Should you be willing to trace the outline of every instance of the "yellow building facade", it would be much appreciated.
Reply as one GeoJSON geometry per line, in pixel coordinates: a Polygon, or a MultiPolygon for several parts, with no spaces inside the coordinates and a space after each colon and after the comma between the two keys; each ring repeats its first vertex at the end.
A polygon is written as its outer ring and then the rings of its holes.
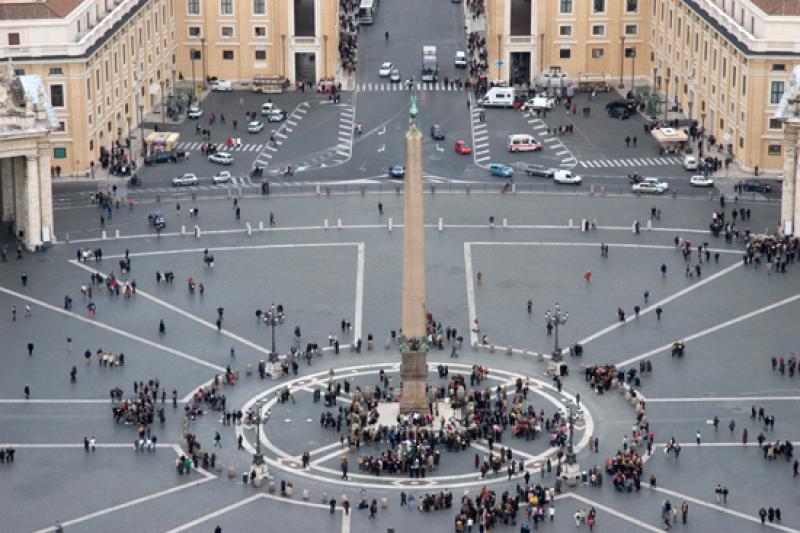
{"type": "Polygon", "coordinates": [[[178,45],[177,68],[184,78],[199,80],[214,77],[245,85],[258,76],[278,75],[290,80],[313,82],[334,77],[336,73],[338,53],[338,0],[176,0],[181,6],[177,9],[176,26],[178,45]]]}
{"type": "Polygon", "coordinates": [[[695,120],[737,161],[747,169],[782,169],[782,126],[772,116],[788,83],[788,74],[800,59],[800,3],[784,0],[489,0],[487,6],[486,36],[489,58],[489,77],[516,83],[535,82],[537,75],[554,67],[566,72],[572,81],[605,79],[613,87],[647,86],[671,107],[676,104],[687,118],[695,120]]]}

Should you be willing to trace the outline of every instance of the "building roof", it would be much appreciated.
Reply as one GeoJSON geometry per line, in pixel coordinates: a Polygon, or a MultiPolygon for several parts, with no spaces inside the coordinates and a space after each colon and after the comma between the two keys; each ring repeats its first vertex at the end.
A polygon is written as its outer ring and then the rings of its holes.
{"type": "Polygon", "coordinates": [[[800,0],[753,0],[754,4],[768,15],[777,16],[800,16],[800,0]]]}
{"type": "Polygon", "coordinates": [[[8,1],[4,0],[0,0],[0,20],[54,19],[63,18],[70,14],[75,8],[81,4],[82,0],[14,0],[8,1]]]}

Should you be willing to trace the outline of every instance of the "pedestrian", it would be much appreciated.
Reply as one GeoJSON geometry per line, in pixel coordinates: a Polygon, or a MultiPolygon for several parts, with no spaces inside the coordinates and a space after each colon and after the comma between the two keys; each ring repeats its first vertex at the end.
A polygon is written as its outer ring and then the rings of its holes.
{"type": "Polygon", "coordinates": [[[329,506],[330,514],[334,514],[335,512],[336,501],[335,498],[331,497],[329,501],[329,506]]]}
{"type": "Polygon", "coordinates": [[[383,215],[383,205],[380,201],[377,206],[378,208],[379,215],[383,215]]]}
{"type": "Polygon", "coordinates": [[[25,400],[29,399],[30,393],[30,388],[28,384],[25,384],[24,389],[25,400]]]}
{"type": "Polygon", "coordinates": [[[215,432],[213,447],[222,447],[221,444],[221,436],[219,432],[215,432]]]}
{"type": "Polygon", "coordinates": [[[630,136],[626,136],[625,139],[626,148],[627,147],[629,147],[631,142],[631,140],[630,136]]]}
{"type": "Polygon", "coordinates": [[[685,524],[687,523],[688,515],[688,511],[689,507],[687,502],[685,501],[684,500],[681,507],[682,523],[685,524]]]}
{"type": "Polygon", "coordinates": [[[70,382],[71,384],[75,384],[76,382],[76,378],[77,370],[76,366],[73,366],[70,372],[70,382]]]}
{"type": "Polygon", "coordinates": [[[662,263],[660,270],[661,270],[662,276],[663,277],[665,277],[666,276],[667,268],[666,264],[662,263]]]}
{"type": "Polygon", "coordinates": [[[657,319],[660,320],[663,311],[661,307],[659,306],[658,306],[655,311],[657,316],[657,319]]]}
{"type": "Polygon", "coordinates": [[[761,507],[758,512],[762,525],[765,524],[767,513],[766,509],[763,507],[761,507]]]}
{"type": "Polygon", "coordinates": [[[585,272],[584,277],[587,283],[590,283],[592,274],[591,271],[586,271],[586,274],[585,272]]]}
{"type": "Polygon", "coordinates": [[[28,276],[26,272],[23,272],[21,275],[21,282],[24,287],[28,286],[27,285],[28,280],[28,276]]]}
{"type": "Polygon", "coordinates": [[[634,147],[638,146],[637,145],[638,140],[636,136],[635,135],[632,139],[633,148],[634,147]]]}
{"type": "Polygon", "coordinates": [[[34,348],[34,343],[30,342],[27,344],[27,348],[29,356],[32,356],[34,348]]]}
{"type": "Polygon", "coordinates": [[[369,508],[370,513],[369,518],[371,519],[376,517],[377,507],[377,502],[375,498],[373,498],[369,508]]]}
{"type": "Polygon", "coordinates": [[[16,317],[17,311],[16,306],[14,306],[12,305],[11,307],[12,321],[16,322],[16,317]]]}
{"type": "Polygon", "coordinates": [[[92,453],[94,453],[96,448],[96,440],[95,436],[92,436],[89,441],[89,443],[92,453]]]}
{"type": "Polygon", "coordinates": [[[24,313],[25,318],[29,318],[32,316],[30,304],[26,304],[25,307],[25,315],[24,313]]]}
{"type": "Polygon", "coordinates": [[[701,433],[698,429],[696,432],[696,442],[699,447],[701,444],[701,433]]]}
{"type": "Polygon", "coordinates": [[[718,417],[718,416],[715,415],[713,419],[713,425],[716,433],[718,431],[719,421],[720,421],[718,417]]]}
{"type": "Polygon", "coordinates": [[[270,226],[274,226],[275,224],[275,217],[272,211],[270,211],[269,216],[269,224],[270,226]]]}
{"type": "Polygon", "coordinates": [[[648,303],[649,295],[650,295],[649,290],[645,290],[643,294],[644,298],[644,302],[647,306],[648,303]]]}

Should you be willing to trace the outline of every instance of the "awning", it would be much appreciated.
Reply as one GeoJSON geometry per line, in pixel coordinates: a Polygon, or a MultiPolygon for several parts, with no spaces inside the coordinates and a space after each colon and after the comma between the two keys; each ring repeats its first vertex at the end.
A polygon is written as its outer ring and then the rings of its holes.
{"type": "Polygon", "coordinates": [[[670,128],[657,128],[650,131],[655,140],[660,144],[688,142],[688,135],[682,129],[670,128]]]}

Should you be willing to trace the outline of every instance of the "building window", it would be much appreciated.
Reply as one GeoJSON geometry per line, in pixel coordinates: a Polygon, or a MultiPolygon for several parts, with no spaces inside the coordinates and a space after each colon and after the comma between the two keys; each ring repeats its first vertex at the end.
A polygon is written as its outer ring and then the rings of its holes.
{"type": "Polygon", "coordinates": [[[560,13],[563,14],[568,14],[572,13],[573,7],[573,5],[572,0],[560,0],[560,13]]]}
{"type": "Polygon", "coordinates": [[[223,60],[233,60],[234,58],[234,51],[232,50],[223,50],[222,54],[223,60]]]}
{"type": "Polygon", "coordinates": [[[740,149],[744,147],[744,139],[743,137],[739,137],[739,147],[740,149]]]}
{"type": "Polygon", "coordinates": [[[187,0],[187,11],[189,15],[200,15],[200,0],[187,0]]]}
{"type": "Polygon", "coordinates": [[[64,107],[64,86],[60,84],[54,84],[50,86],[50,99],[52,107],[64,107]]]}
{"type": "Polygon", "coordinates": [[[725,122],[723,118],[720,118],[719,121],[719,126],[720,130],[723,130],[725,126],[725,122]]]}
{"type": "Polygon", "coordinates": [[[596,13],[604,13],[606,10],[605,0],[593,0],[593,12],[596,13]]]}
{"type": "Polygon", "coordinates": [[[233,15],[233,0],[220,0],[220,15],[233,15]]]}
{"type": "Polygon", "coordinates": [[[742,89],[742,95],[744,96],[746,93],[746,85],[747,79],[746,75],[743,74],[742,77],[741,85],[742,89]]]}
{"type": "Polygon", "coordinates": [[[197,49],[194,49],[190,50],[190,59],[193,60],[200,60],[202,57],[201,50],[197,49]]]}
{"type": "Polygon", "coordinates": [[[771,118],[768,123],[768,128],[774,130],[782,130],[783,128],[783,123],[781,120],[777,119],[771,118]]]}
{"type": "Polygon", "coordinates": [[[8,33],[8,45],[13,46],[19,45],[20,43],[20,34],[18,33],[8,33]]]}
{"type": "Polygon", "coordinates": [[[604,49],[602,48],[592,48],[591,53],[592,58],[596,59],[601,58],[604,56],[604,49]]]}
{"type": "Polygon", "coordinates": [[[604,36],[605,34],[605,25],[600,24],[602,25],[593,25],[592,28],[592,35],[595,36],[604,36]]]}
{"type": "Polygon", "coordinates": [[[562,59],[569,59],[571,56],[571,50],[568,48],[561,48],[559,52],[559,57],[562,59]]]}
{"type": "Polygon", "coordinates": [[[254,29],[254,36],[258,38],[261,38],[266,37],[266,27],[264,26],[255,26],[254,29]]]}
{"type": "Polygon", "coordinates": [[[265,0],[253,0],[253,15],[265,15],[266,11],[265,0]]]}
{"type": "Polygon", "coordinates": [[[634,36],[638,34],[638,25],[636,24],[626,24],[625,27],[625,35],[634,35],[634,36]]]}
{"type": "Polygon", "coordinates": [[[60,67],[53,67],[49,68],[49,75],[63,75],[63,69],[60,67]]]}
{"type": "Polygon", "coordinates": [[[776,104],[780,103],[785,87],[785,81],[772,81],[770,91],[770,104],[776,104]]]}
{"type": "Polygon", "coordinates": [[[200,38],[202,35],[202,30],[201,26],[189,26],[188,29],[188,34],[190,38],[200,38]]]}
{"type": "Polygon", "coordinates": [[[94,141],[92,138],[89,142],[89,150],[92,151],[93,151],[94,147],[94,141]]]}
{"type": "Polygon", "coordinates": [[[224,38],[232,38],[234,35],[234,28],[231,26],[223,26],[220,28],[221,36],[224,38]]]}
{"type": "Polygon", "coordinates": [[[14,71],[15,75],[18,76],[24,76],[26,73],[25,69],[21,68],[15,68],[14,71]]]}
{"type": "Polygon", "coordinates": [[[786,68],[785,64],[773,64],[771,68],[772,71],[784,71],[787,69],[786,68]]]}
{"type": "Polygon", "coordinates": [[[66,123],[63,121],[59,121],[58,124],[58,128],[55,130],[58,132],[66,132],[66,123]]]}
{"type": "Polygon", "coordinates": [[[638,0],[626,0],[626,12],[631,13],[639,12],[638,11],[638,0]]]}
{"type": "Polygon", "coordinates": [[[53,158],[56,159],[65,159],[67,156],[67,152],[66,148],[60,147],[62,148],[54,148],[53,151],[53,158]]]}
{"type": "Polygon", "coordinates": [[[562,36],[571,36],[572,34],[572,26],[568,25],[563,25],[559,27],[559,35],[562,36]]]}
{"type": "Polygon", "coordinates": [[[769,146],[768,144],[767,154],[770,155],[781,155],[782,149],[782,148],[781,144],[770,144],[769,146]]]}
{"type": "Polygon", "coordinates": [[[261,61],[265,61],[266,59],[266,51],[264,50],[255,50],[255,60],[261,61]]]}
{"type": "Polygon", "coordinates": [[[737,74],[737,68],[736,66],[732,66],[732,80],[731,78],[732,87],[734,87],[736,86],[737,74]]]}

